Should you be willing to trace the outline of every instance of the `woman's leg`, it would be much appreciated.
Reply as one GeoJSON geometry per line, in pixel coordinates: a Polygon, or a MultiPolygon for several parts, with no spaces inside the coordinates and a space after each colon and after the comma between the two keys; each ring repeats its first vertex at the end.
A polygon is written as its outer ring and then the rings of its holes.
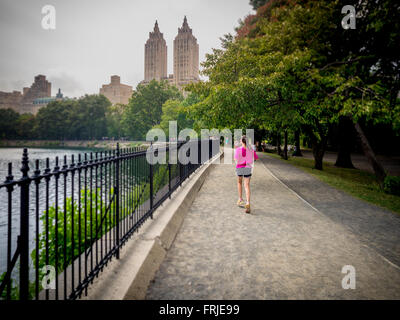
{"type": "Polygon", "coordinates": [[[246,195],[246,198],[247,204],[250,204],[250,177],[245,177],[244,179],[244,183],[246,195]]]}
{"type": "Polygon", "coordinates": [[[238,176],[238,181],[237,179],[238,185],[238,190],[239,200],[243,199],[242,198],[242,177],[240,176],[238,176]]]}

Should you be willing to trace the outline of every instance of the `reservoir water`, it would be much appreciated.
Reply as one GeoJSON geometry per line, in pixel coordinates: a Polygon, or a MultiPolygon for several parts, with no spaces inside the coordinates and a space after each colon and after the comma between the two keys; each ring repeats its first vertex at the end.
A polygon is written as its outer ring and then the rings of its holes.
{"type": "MultiPolygon", "coordinates": [[[[45,169],[46,158],[49,158],[50,164],[50,168],[53,169],[55,165],[55,158],[59,156],[59,166],[62,167],[64,156],[67,156],[69,165],[72,155],[74,155],[76,163],[79,154],[97,151],[99,150],[88,149],[54,148],[28,148],[29,164],[30,169],[28,174],[31,176],[35,168],[35,161],[39,159],[39,163],[41,172],[45,169]]],[[[6,271],[7,251],[8,221],[8,194],[5,187],[0,189],[0,275],[6,271]]],[[[4,182],[8,173],[8,163],[12,163],[12,174],[17,181],[22,175],[20,170],[23,148],[0,148],[0,183],[4,182]]],[[[15,187],[13,194],[12,209],[12,247],[11,254],[14,253],[16,246],[16,240],[19,233],[19,219],[20,191],[19,187],[15,187]]],[[[32,183],[30,190],[30,235],[31,251],[34,247],[35,225],[35,217],[34,196],[35,188],[32,183]]],[[[40,212],[44,212],[43,204],[45,203],[44,198],[44,183],[40,183],[40,193],[39,197],[41,205],[40,212]]],[[[54,202],[54,188],[50,188],[49,192],[50,204],[54,202]]],[[[60,191],[63,187],[62,178],[60,181],[60,191]]]]}

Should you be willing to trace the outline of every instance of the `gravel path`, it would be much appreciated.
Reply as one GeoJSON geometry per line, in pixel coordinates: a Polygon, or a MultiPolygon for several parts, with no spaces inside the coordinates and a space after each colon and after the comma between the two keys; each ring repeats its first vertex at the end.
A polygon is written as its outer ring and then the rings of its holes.
{"type": "MultiPolygon", "coordinates": [[[[399,229],[399,217],[341,193],[337,195],[314,184],[313,177],[299,170],[291,171],[291,166],[261,154],[262,162],[257,162],[251,183],[252,191],[252,215],[246,215],[236,204],[236,182],[233,165],[215,165],[192,205],[176,238],[147,293],[147,299],[377,299],[400,298],[400,270],[391,258],[400,256],[390,245],[399,229]],[[299,188],[303,182],[307,187],[303,195],[312,194],[311,206],[275,178],[270,172],[285,178],[299,188]],[[356,271],[356,289],[344,290],[341,285],[344,275],[341,268],[346,265],[353,265],[356,271]],[[349,221],[364,220],[374,219],[370,225],[370,233],[376,233],[380,241],[358,236],[363,229],[347,225],[349,221]],[[392,224],[387,248],[380,228],[387,228],[384,216],[390,217],[392,224]],[[343,207],[347,208],[350,215],[357,215],[355,219],[346,219],[343,207]],[[384,256],[375,248],[385,249],[393,254],[384,256]],[[360,215],[359,210],[368,209],[366,215],[360,215]],[[331,218],[336,210],[339,218],[331,218]]],[[[321,182],[323,187],[330,188],[321,182]]]]}

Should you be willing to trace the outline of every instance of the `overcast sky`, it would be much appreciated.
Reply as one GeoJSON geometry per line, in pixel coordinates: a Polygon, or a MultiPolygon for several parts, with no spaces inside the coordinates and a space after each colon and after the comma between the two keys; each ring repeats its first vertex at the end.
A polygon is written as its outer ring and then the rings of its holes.
{"type": "Polygon", "coordinates": [[[0,0],[0,91],[22,91],[22,87],[31,85],[36,74],[44,74],[52,83],[52,96],[60,88],[69,97],[80,96],[86,93],[97,93],[102,84],[109,83],[111,74],[121,75],[121,82],[135,87],[144,77],[144,45],[156,19],[167,43],[168,49],[168,73],[173,73],[173,40],[186,15],[195,36],[198,40],[200,51],[200,61],[204,60],[205,54],[211,52],[211,48],[220,47],[219,37],[226,33],[234,31],[239,19],[252,12],[248,0],[44,0],[0,0]],[[43,5],[52,4],[56,10],[56,30],[43,30],[41,23],[43,16],[41,12],[43,5]]]}

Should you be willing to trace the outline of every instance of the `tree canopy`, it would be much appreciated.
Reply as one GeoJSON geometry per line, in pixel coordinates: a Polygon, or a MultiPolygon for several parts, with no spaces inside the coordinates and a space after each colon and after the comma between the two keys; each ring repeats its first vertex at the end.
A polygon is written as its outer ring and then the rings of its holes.
{"type": "Polygon", "coordinates": [[[107,122],[106,117],[107,111],[111,106],[110,100],[101,95],[87,95],[79,99],[55,101],[50,102],[47,106],[40,108],[36,116],[29,114],[24,114],[20,115],[11,109],[4,109],[0,110],[0,120],[5,122],[0,124],[0,133],[4,139],[16,139],[20,138],[25,139],[63,140],[67,139],[74,140],[79,140],[100,139],[107,135],[107,122]]]}
{"type": "Polygon", "coordinates": [[[182,95],[176,87],[169,85],[167,81],[163,81],[159,82],[154,79],[147,84],[139,84],[134,92],[125,112],[122,119],[125,134],[131,138],[140,140],[144,138],[148,130],[155,126],[160,124],[161,121],[163,104],[170,99],[176,99],[181,100],[183,99],[182,95]]]}
{"type": "Polygon", "coordinates": [[[274,130],[296,130],[300,128],[308,134],[313,144],[316,168],[322,169],[322,159],[330,127],[339,121],[340,116],[350,117],[355,124],[362,119],[391,123],[394,129],[398,127],[399,105],[397,95],[399,91],[399,56],[393,53],[399,52],[399,23],[396,17],[400,7],[392,1],[384,0],[376,7],[367,1],[362,1],[356,6],[357,16],[357,28],[345,30],[341,25],[343,1],[293,1],[271,0],[254,15],[239,27],[235,37],[227,36],[223,39],[223,48],[207,55],[203,67],[203,73],[210,78],[208,82],[191,85],[190,89],[204,99],[194,106],[193,114],[211,127],[258,127],[274,130]],[[393,50],[388,53],[382,49],[385,45],[393,50]]]}
{"type": "Polygon", "coordinates": [[[177,121],[179,130],[193,126],[194,121],[190,119],[187,107],[199,101],[197,94],[191,94],[184,98],[181,92],[175,87],[170,85],[165,81],[158,82],[154,80],[147,84],[139,84],[127,105],[121,104],[111,105],[110,101],[103,95],[86,95],[78,99],[72,99],[50,102],[47,106],[40,108],[36,115],[28,114],[21,115],[10,109],[0,109],[0,138],[7,139],[34,139],[71,140],[87,140],[107,138],[127,138],[137,140],[144,140],[149,129],[156,127],[161,127],[168,133],[169,121],[177,121]]]}

